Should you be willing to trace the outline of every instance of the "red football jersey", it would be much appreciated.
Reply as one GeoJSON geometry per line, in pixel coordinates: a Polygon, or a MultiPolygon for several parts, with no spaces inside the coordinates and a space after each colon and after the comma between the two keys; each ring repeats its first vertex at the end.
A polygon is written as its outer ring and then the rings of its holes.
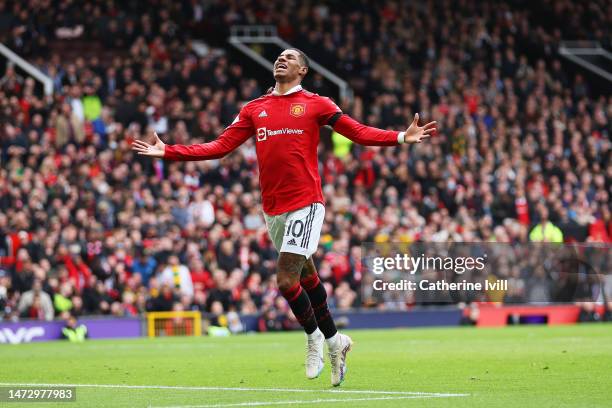
{"type": "Polygon", "coordinates": [[[398,131],[388,131],[362,125],[346,115],[342,115],[340,108],[328,98],[298,88],[297,91],[282,95],[268,94],[250,102],[244,106],[232,124],[213,142],[194,145],[166,145],[164,160],[200,160],[221,158],[235,149],[251,137],[255,137],[259,171],[259,179],[262,192],[263,208],[268,215],[276,215],[295,210],[316,202],[324,203],[318,167],[317,149],[319,142],[319,128],[328,124],[332,125],[334,130],[357,143],[367,145],[398,145],[398,131]]]}

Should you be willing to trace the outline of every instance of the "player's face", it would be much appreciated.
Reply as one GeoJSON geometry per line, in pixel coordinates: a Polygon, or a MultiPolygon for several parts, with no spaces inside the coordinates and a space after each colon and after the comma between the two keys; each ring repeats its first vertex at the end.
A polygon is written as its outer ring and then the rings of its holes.
{"type": "Polygon", "coordinates": [[[301,62],[299,53],[295,50],[290,50],[290,49],[282,52],[278,57],[274,65],[274,77],[276,81],[283,82],[291,82],[302,76],[306,75],[307,67],[302,65],[301,62]]]}

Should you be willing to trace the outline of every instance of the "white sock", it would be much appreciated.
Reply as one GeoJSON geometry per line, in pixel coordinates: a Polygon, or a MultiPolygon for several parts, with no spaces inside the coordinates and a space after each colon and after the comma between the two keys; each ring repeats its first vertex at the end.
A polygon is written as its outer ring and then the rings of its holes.
{"type": "Polygon", "coordinates": [[[328,339],[326,341],[328,345],[328,348],[331,350],[336,348],[340,338],[339,333],[340,332],[336,332],[336,334],[328,339]]]}
{"type": "Polygon", "coordinates": [[[320,337],[324,335],[323,334],[318,327],[317,328],[313,333],[309,334],[307,334],[307,337],[310,339],[315,339],[320,337]]]}

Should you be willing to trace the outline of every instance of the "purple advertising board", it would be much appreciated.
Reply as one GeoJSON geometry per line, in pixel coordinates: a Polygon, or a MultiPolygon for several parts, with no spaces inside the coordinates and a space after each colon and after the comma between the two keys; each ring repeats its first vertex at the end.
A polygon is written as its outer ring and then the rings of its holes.
{"type": "MultiPolygon", "coordinates": [[[[18,322],[0,322],[0,343],[16,344],[21,343],[57,340],[62,338],[62,328],[65,326],[63,321],[22,321],[18,322]]],[[[95,339],[139,337],[143,335],[141,319],[136,318],[91,319],[79,319],[78,324],[84,324],[88,329],[89,338],[95,339]]]]}
{"type": "MultiPolygon", "coordinates": [[[[437,326],[455,326],[459,324],[462,314],[460,309],[453,307],[403,311],[371,311],[365,310],[345,312],[334,311],[338,320],[343,322],[345,328],[356,329],[437,326]]],[[[18,322],[0,322],[0,344],[12,344],[58,340],[62,338],[63,321],[42,321],[27,320],[18,322]]],[[[81,318],[78,323],[87,325],[89,338],[94,339],[117,338],[131,338],[145,336],[144,321],[138,318],[81,318]]],[[[258,315],[242,315],[242,319],[247,331],[257,331],[258,315]]]]}
{"type": "MultiPolygon", "coordinates": [[[[333,311],[334,317],[338,324],[342,324],[342,328],[353,329],[403,328],[412,327],[453,326],[459,325],[462,317],[462,310],[452,306],[450,307],[442,307],[431,309],[418,309],[407,311],[385,311],[375,310],[333,311]]],[[[253,315],[247,316],[242,315],[241,318],[245,326],[247,331],[257,331],[258,317],[253,315]]]]}

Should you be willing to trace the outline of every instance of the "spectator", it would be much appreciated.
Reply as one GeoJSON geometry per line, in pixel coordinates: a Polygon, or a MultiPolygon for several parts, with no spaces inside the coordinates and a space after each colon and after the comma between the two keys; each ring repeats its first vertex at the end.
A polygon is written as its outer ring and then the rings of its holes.
{"type": "Polygon", "coordinates": [[[173,255],[168,259],[168,266],[164,268],[160,276],[160,284],[165,285],[178,290],[182,294],[192,297],[194,292],[192,279],[189,270],[186,266],[179,263],[178,257],[173,255]]]}
{"type": "Polygon", "coordinates": [[[49,321],[54,319],[54,307],[50,296],[42,290],[42,281],[35,279],[32,286],[32,289],[23,293],[19,301],[18,309],[21,316],[34,319],[46,320],[49,321]]]}
{"type": "Polygon", "coordinates": [[[58,314],[61,314],[65,312],[69,312],[73,307],[73,304],[71,298],[73,291],[71,284],[67,282],[60,285],[60,291],[54,295],[54,301],[53,301],[55,309],[58,314]]]}
{"type": "Polygon", "coordinates": [[[157,266],[157,261],[152,256],[148,256],[146,252],[148,251],[141,247],[137,251],[137,255],[132,264],[132,271],[141,275],[142,283],[147,287],[149,280],[154,273],[157,266]]]}
{"type": "Polygon", "coordinates": [[[62,330],[62,336],[66,339],[71,342],[83,342],[88,336],[87,328],[84,324],[78,325],[75,316],[71,316],[67,319],[65,327],[62,330]]]}
{"type": "Polygon", "coordinates": [[[9,64],[7,67],[3,77],[0,80],[0,89],[8,93],[19,93],[24,82],[24,78],[17,74],[12,64],[9,64]]]}
{"type": "Polygon", "coordinates": [[[158,295],[153,299],[153,303],[150,309],[153,311],[169,311],[173,309],[173,306],[178,299],[170,286],[166,284],[163,284],[158,295]]]}
{"type": "Polygon", "coordinates": [[[602,320],[602,316],[598,312],[596,309],[596,306],[594,302],[579,302],[580,309],[580,313],[578,318],[578,322],[597,322],[602,320]]]}
{"type": "Polygon", "coordinates": [[[92,314],[108,314],[110,311],[110,306],[112,302],[112,298],[108,295],[107,290],[103,282],[98,280],[95,276],[91,276],[88,284],[83,291],[83,301],[85,312],[92,314]]]}
{"type": "Polygon", "coordinates": [[[95,92],[94,88],[89,85],[85,87],[85,96],[83,96],[82,101],[84,114],[84,118],[89,121],[94,121],[98,119],[101,115],[102,111],[102,103],[99,96],[95,92]]]}
{"type": "Polygon", "coordinates": [[[549,221],[548,216],[548,209],[545,207],[541,207],[540,212],[540,221],[531,231],[529,235],[530,240],[534,242],[540,242],[563,243],[563,234],[561,230],[551,222],[549,221]]]}
{"type": "Polygon", "coordinates": [[[195,259],[192,263],[190,268],[192,281],[195,289],[204,290],[208,290],[214,287],[214,282],[212,277],[210,273],[204,267],[204,263],[199,259],[195,259]]]}
{"type": "Polygon", "coordinates": [[[271,332],[280,331],[283,329],[282,322],[278,318],[277,311],[273,308],[269,308],[263,312],[262,316],[258,320],[258,332],[271,332]]]}

